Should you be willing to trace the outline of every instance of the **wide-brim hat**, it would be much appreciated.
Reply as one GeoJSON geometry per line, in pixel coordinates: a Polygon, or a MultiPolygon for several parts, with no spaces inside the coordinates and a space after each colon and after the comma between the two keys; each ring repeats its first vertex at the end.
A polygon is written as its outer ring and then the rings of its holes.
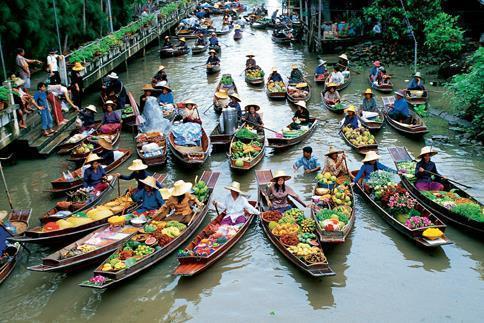
{"type": "Polygon", "coordinates": [[[161,89],[165,89],[169,91],[167,92],[172,92],[171,88],[166,84],[164,85],[163,86],[162,84],[161,89]]]}
{"type": "Polygon", "coordinates": [[[216,54],[216,50],[212,49],[210,51],[209,49],[209,54],[213,54],[211,53],[216,54]]]}
{"type": "Polygon", "coordinates": [[[437,151],[432,149],[432,147],[426,146],[422,148],[420,154],[419,153],[418,158],[422,158],[424,155],[429,154],[432,156],[433,156],[439,153],[437,151]]]}
{"type": "Polygon", "coordinates": [[[351,112],[356,113],[356,107],[353,105],[351,105],[343,111],[346,113],[351,112]]]}
{"type": "Polygon", "coordinates": [[[414,75],[414,77],[422,78],[421,73],[420,72],[416,72],[414,75]]]}
{"type": "Polygon", "coordinates": [[[290,177],[292,176],[287,175],[285,171],[281,170],[277,170],[279,171],[275,171],[272,180],[271,178],[271,182],[278,182],[276,181],[280,178],[284,178],[285,182],[286,181],[292,178],[290,177]]]}
{"type": "Polygon", "coordinates": [[[164,70],[165,68],[165,66],[164,65],[160,65],[158,68],[158,71],[164,70]]]}
{"type": "Polygon", "coordinates": [[[238,193],[243,195],[246,194],[245,192],[241,191],[240,187],[240,183],[236,181],[233,181],[229,186],[225,186],[225,189],[232,191],[234,191],[238,193]]]}
{"type": "Polygon", "coordinates": [[[347,60],[348,60],[348,58],[346,54],[343,54],[337,57],[347,60]]]}
{"type": "Polygon", "coordinates": [[[250,107],[254,107],[255,109],[255,111],[259,111],[260,110],[260,106],[259,106],[255,104],[248,104],[250,105],[246,105],[245,108],[246,111],[249,111],[250,107]]]}
{"type": "Polygon", "coordinates": [[[227,99],[228,97],[228,95],[226,91],[220,90],[215,93],[215,96],[219,99],[227,99]]]}
{"type": "Polygon", "coordinates": [[[8,216],[9,212],[5,210],[1,210],[0,213],[0,222],[1,222],[8,216]]]}
{"type": "Polygon", "coordinates": [[[381,64],[381,62],[377,60],[378,61],[374,61],[373,64],[374,66],[379,67],[381,64]]]}
{"type": "Polygon", "coordinates": [[[291,64],[291,69],[296,69],[299,67],[295,64],[291,64]]]}
{"type": "Polygon", "coordinates": [[[102,160],[102,158],[95,153],[92,153],[88,155],[85,162],[87,164],[93,163],[91,162],[102,160]]]}
{"type": "Polygon", "coordinates": [[[335,83],[328,83],[326,87],[329,89],[331,88],[335,88],[339,86],[335,83]]]}
{"type": "Polygon", "coordinates": [[[196,104],[193,100],[189,99],[187,101],[186,99],[183,103],[185,104],[183,105],[190,105],[188,104],[192,105],[196,105],[196,104]]]}
{"type": "Polygon", "coordinates": [[[84,70],[85,67],[79,62],[75,62],[74,66],[72,68],[73,71],[79,71],[84,70]]]}
{"type": "Polygon", "coordinates": [[[172,189],[166,188],[162,188],[158,190],[160,193],[163,199],[165,200],[169,199],[172,195],[172,189]]]}
{"type": "Polygon", "coordinates": [[[241,28],[241,26],[239,25],[235,25],[234,28],[236,30],[240,30],[241,28]]]}
{"type": "Polygon", "coordinates": [[[157,189],[157,184],[156,179],[152,176],[148,176],[144,179],[140,180],[140,182],[146,185],[155,189],[157,189]]]}
{"type": "Polygon", "coordinates": [[[364,91],[366,92],[363,92],[363,96],[364,95],[368,94],[373,95],[373,93],[371,89],[369,88],[364,91]]]}
{"type": "Polygon", "coordinates": [[[231,98],[233,98],[237,100],[235,101],[241,102],[241,100],[238,94],[234,92],[234,93],[229,94],[228,96],[231,98]]]}
{"type": "Polygon", "coordinates": [[[154,90],[154,89],[151,84],[144,84],[142,90],[145,91],[150,91],[154,90]]]}
{"type": "Polygon", "coordinates": [[[133,160],[131,165],[128,168],[128,170],[133,171],[138,171],[147,169],[148,167],[149,166],[145,165],[141,159],[137,159],[133,160]]]}
{"type": "Polygon", "coordinates": [[[111,105],[116,106],[116,102],[115,104],[112,100],[108,100],[103,104],[106,105],[111,105]]]}
{"type": "Polygon", "coordinates": [[[179,37],[179,41],[185,42],[186,41],[185,37],[181,37],[180,39],[179,37]]]}
{"type": "Polygon", "coordinates": [[[394,93],[399,96],[404,97],[406,96],[405,92],[402,90],[398,90],[400,91],[395,91],[394,93]]]}
{"type": "Polygon", "coordinates": [[[276,67],[272,67],[272,72],[277,72],[277,68],[276,67]]]}
{"type": "Polygon", "coordinates": [[[365,156],[366,157],[362,160],[362,164],[363,163],[380,159],[382,157],[379,155],[374,151],[368,151],[365,156]]]}
{"type": "Polygon", "coordinates": [[[88,110],[93,111],[91,112],[97,113],[97,109],[96,106],[92,105],[89,105],[84,109],[88,110]]]}
{"type": "Polygon", "coordinates": [[[19,87],[25,84],[25,81],[22,79],[19,78],[15,80],[14,83],[14,87],[19,87]]]}
{"type": "Polygon", "coordinates": [[[171,37],[167,35],[167,36],[164,37],[164,39],[169,39],[171,37]]]}
{"type": "Polygon", "coordinates": [[[248,57],[255,57],[255,55],[251,52],[250,52],[245,56],[248,57]]]}
{"type": "Polygon", "coordinates": [[[320,65],[323,65],[327,63],[328,62],[322,59],[319,60],[320,65]]]}
{"type": "Polygon", "coordinates": [[[330,145],[328,152],[324,155],[327,156],[331,156],[333,154],[337,153],[341,153],[344,151],[342,150],[336,149],[335,147],[331,146],[330,145]]]}
{"type": "Polygon", "coordinates": [[[109,142],[103,138],[100,138],[97,142],[102,148],[107,150],[111,150],[113,149],[113,145],[109,142]]]}
{"type": "Polygon", "coordinates": [[[185,194],[190,191],[192,187],[192,183],[188,183],[182,180],[180,180],[175,182],[172,190],[171,195],[177,197],[175,196],[180,196],[185,194]]]}
{"type": "Polygon", "coordinates": [[[112,72],[106,77],[113,79],[117,79],[120,77],[116,74],[118,73],[112,72]]]}
{"type": "Polygon", "coordinates": [[[299,102],[298,100],[295,104],[296,106],[301,107],[305,109],[307,109],[306,102],[301,100],[299,102]]]}

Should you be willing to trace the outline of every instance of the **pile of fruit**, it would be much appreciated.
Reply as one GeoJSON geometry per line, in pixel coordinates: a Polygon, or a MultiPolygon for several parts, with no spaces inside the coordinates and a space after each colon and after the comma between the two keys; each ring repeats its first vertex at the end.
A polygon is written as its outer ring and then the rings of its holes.
{"type": "Polygon", "coordinates": [[[287,90],[288,95],[290,95],[293,99],[298,100],[302,100],[306,99],[309,93],[307,90],[300,89],[292,87],[288,87],[287,90]]]}
{"type": "Polygon", "coordinates": [[[130,106],[127,106],[123,109],[122,114],[122,119],[124,119],[130,117],[134,115],[133,107],[129,105],[130,106]]]}
{"type": "Polygon", "coordinates": [[[262,150],[262,143],[254,140],[247,144],[237,140],[232,143],[231,148],[231,158],[235,166],[240,167],[244,166],[244,161],[250,161],[260,154],[262,150]]]}
{"type": "Polygon", "coordinates": [[[299,223],[305,219],[304,215],[304,211],[301,210],[297,208],[292,208],[292,209],[285,211],[282,218],[278,221],[281,223],[285,223],[287,220],[284,219],[291,219],[291,218],[295,221],[290,223],[299,223]]]}
{"type": "Polygon", "coordinates": [[[165,138],[162,132],[148,132],[146,133],[142,133],[136,136],[136,140],[137,144],[142,145],[149,143],[156,143],[160,145],[160,143],[165,143],[165,138]]]}
{"type": "Polygon", "coordinates": [[[333,189],[321,188],[316,188],[315,191],[316,196],[312,198],[313,200],[317,198],[317,203],[322,205],[323,207],[329,205],[333,207],[344,206],[352,207],[352,194],[348,185],[340,184],[333,189]]]}
{"type": "Polygon", "coordinates": [[[346,225],[349,221],[349,216],[340,209],[322,209],[316,213],[317,222],[323,234],[336,231],[342,231],[346,225]]]}
{"type": "Polygon", "coordinates": [[[317,179],[318,183],[324,184],[328,186],[334,185],[335,184],[337,180],[336,176],[332,175],[330,172],[327,172],[323,173],[319,173],[316,177],[316,181],[317,179]]]}
{"type": "Polygon", "coordinates": [[[94,145],[91,143],[83,143],[77,147],[73,150],[73,154],[76,155],[87,154],[91,152],[94,148],[94,145]]]}
{"type": "Polygon", "coordinates": [[[295,246],[289,246],[288,249],[291,253],[299,257],[303,258],[310,255],[315,254],[321,254],[321,250],[317,247],[313,247],[306,243],[299,243],[295,246]]]}
{"type": "Polygon", "coordinates": [[[221,225],[218,223],[212,223],[208,228],[208,237],[200,240],[196,246],[191,249],[187,248],[178,252],[178,257],[188,257],[192,256],[207,257],[213,253],[225,244],[236,235],[240,228],[240,225],[221,225]]]}
{"type": "Polygon", "coordinates": [[[413,161],[402,161],[404,162],[399,162],[397,165],[398,170],[400,170],[403,174],[406,177],[410,180],[416,179],[415,178],[415,171],[416,163],[413,161]]]}
{"type": "Polygon", "coordinates": [[[357,147],[376,144],[375,137],[371,134],[369,130],[365,128],[361,128],[353,129],[348,127],[344,127],[342,130],[344,135],[351,143],[357,147]]]}
{"type": "Polygon", "coordinates": [[[262,69],[258,68],[256,69],[252,69],[246,70],[245,75],[247,79],[252,80],[263,78],[265,74],[264,73],[262,69]]]}
{"type": "Polygon", "coordinates": [[[275,221],[275,222],[279,221],[282,217],[282,215],[280,212],[276,211],[266,211],[261,214],[262,219],[268,222],[275,221]]]}
{"type": "Polygon", "coordinates": [[[268,83],[267,88],[269,92],[273,93],[277,93],[286,92],[286,87],[284,82],[280,81],[274,82],[272,81],[268,83]]]}
{"type": "Polygon", "coordinates": [[[300,228],[299,227],[297,224],[285,223],[281,223],[283,224],[277,224],[271,231],[273,235],[277,236],[281,236],[289,234],[296,234],[298,233],[300,228]]]}
{"type": "Polygon", "coordinates": [[[207,200],[209,192],[209,188],[208,187],[204,181],[201,180],[196,183],[196,184],[193,188],[193,194],[197,197],[200,202],[204,202],[207,200]]]}
{"type": "Polygon", "coordinates": [[[460,215],[478,222],[484,222],[484,208],[473,200],[466,198],[461,197],[454,189],[449,192],[443,191],[422,191],[421,193],[426,197],[431,200],[448,209],[460,215]]]}
{"type": "MultiPolygon", "coordinates": [[[[105,207],[115,214],[121,213],[123,211],[127,208],[128,208],[134,205],[133,201],[129,195],[124,195],[117,198],[98,207],[98,208],[102,207],[105,207]]],[[[97,208],[96,208],[92,210],[96,210],[97,208]]],[[[89,211],[88,214],[89,216],[89,211]]]]}

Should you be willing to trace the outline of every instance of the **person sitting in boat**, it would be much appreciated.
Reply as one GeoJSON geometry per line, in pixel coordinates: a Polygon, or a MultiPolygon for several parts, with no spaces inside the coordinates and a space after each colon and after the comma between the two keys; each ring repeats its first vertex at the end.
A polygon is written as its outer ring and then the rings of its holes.
{"type": "Polygon", "coordinates": [[[163,48],[173,48],[173,44],[172,44],[170,36],[169,37],[168,35],[164,37],[163,48]]]}
{"type": "Polygon", "coordinates": [[[191,221],[194,212],[191,206],[196,205],[200,208],[205,205],[199,201],[196,196],[192,195],[190,192],[192,185],[191,183],[187,183],[181,180],[175,182],[170,194],[171,196],[167,199],[165,204],[161,208],[159,217],[156,219],[163,220],[161,219],[177,221],[187,224],[191,221]]]}
{"type": "Polygon", "coordinates": [[[390,108],[388,115],[393,119],[399,122],[408,123],[408,122],[410,118],[410,112],[407,100],[405,99],[405,95],[404,91],[401,90],[397,92],[393,92],[395,93],[395,100],[393,104],[389,106],[390,108]]]}
{"type": "Polygon", "coordinates": [[[245,193],[241,191],[239,182],[233,181],[230,185],[225,187],[225,189],[229,190],[229,194],[226,195],[223,202],[213,201],[213,204],[217,209],[218,207],[220,212],[225,212],[225,215],[221,222],[221,225],[235,225],[244,223],[248,220],[246,219],[245,212],[258,215],[260,212],[250,204],[245,196],[244,197],[245,193]]]}
{"type": "Polygon", "coordinates": [[[445,186],[441,183],[432,180],[432,173],[437,174],[439,177],[440,175],[437,170],[436,165],[432,160],[431,162],[431,157],[437,154],[438,152],[427,146],[422,148],[420,153],[418,157],[421,160],[416,163],[415,174],[416,178],[415,187],[420,191],[443,191],[445,186]]]}
{"type": "Polygon", "coordinates": [[[117,132],[120,128],[121,130],[121,119],[119,113],[115,111],[113,111],[114,107],[116,106],[114,102],[110,100],[108,100],[107,102],[106,100],[104,107],[105,110],[102,121],[102,125],[99,130],[102,133],[107,134],[111,134],[117,132]]]}
{"type": "Polygon", "coordinates": [[[359,120],[356,114],[356,109],[354,105],[351,105],[343,111],[347,114],[343,120],[342,127],[348,127],[354,129],[358,128],[360,127],[359,120]]]}
{"type": "Polygon", "coordinates": [[[237,113],[239,123],[242,117],[242,110],[240,104],[241,100],[238,94],[234,92],[234,93],[229,94],[230,101],[228,104],[228,106],[235,109],[237,113]]]}
{"type": "Polygon", "coordinates": [[[365,157],[362,161],[363,165],[360,168],[357,174],[353,180],[353,183],[357,183],[361,181],[360,180],[364,182],[368,180],[371,173],[378,170],[383,170],[388,172],[397,173],[397,171],[393,169],[386,166],[378,161],[382,157],[374,151],[368,151],[365,156],[365,157]]]}
{"type": "Polygon", "coordinates": [[[197,36],[197,39],[195,45],[198,46],[206,46],[207,42],[205,39],[204,35],[201,33],[200,32],[197,36]]]}
{"type": "Polygon", "coordinates": [[[203,124],[202,123],[197,107],[196,103],[195,103],[191,100],[185,100],[184,105],[185,109],[183,117],[183,123],[187,123],[191,122],[194,123],[203,124]]]}
{"type": "Polygon", "coordinates": [[[339,66],[334,66],[333,71],[330,75],[328,79],[328,83],[333,83],[337,86],[339,86],[343,84],[345,79],[343,75],[338,67],[339,66]]]}
{"type": "Polygon", "coordinates": [[[389,85],[390,83],[391,76],[387,74],[386,70],[382,65],[379,69],[379,70],[378,74],[374,83],[376,86],[389,85]]]}
{"type": "Polygon", "coordinates": [[[412,80],[408,83],[407,88],[407,93],[411,94],[414,91],[423,91],[422,95],[420,96],[425,97],[427,96],[427,92],[424,85],[420,72],[416,72],[414,75],[412,80]]]}
{"type": "Polygon", "coordinates": [[[139,112],[140,114],[143,113],[145,104],[148,97],[152,96],[152,92],[154,89],[151,84],[145,84],[143,87],[143,93],[140,97],[139,102],[139,112]]]}
{"type": "MultiPolygon", "coordinates": [[[[140,181],[145,179],[149,176],[153,176],[151,175],[153,174],[147,171],[148,166],[144,164],[142,160],[140,159],[136,159],[132,161],[132,163],[128,168],[131,172],[131,174],[127,175],[123,175],[119,173],[116,173],[115,176],[122,180],[133,180],[133,179],[137,181],[137,190],[142,189],[144,185],[144,184],[140,181]]],[[[162,189],[163,185],[157,181],[157,187],[162,189]]]]}
{"type": "Polygon", "coordinates": [[[268,81],[271,82],[283,82],[283,78],[282,77],[278,72],[276,67],[273,67],[272,70],[271,74],[269,76],[268,81]]]}
{"type": "Polygon", "coordinates": [[[342,74],[345,78],[350,76],[349,67],[349,60],[346,54],[343,54],[339,56],[339,59],[337,65],[342,74]]]}
{"type": "Polygon", "coordinates": [[[167,77],[167,75],[165,71],[165,67],[162,65],[160,65],[156,74],[153,76],[152,81],[152,86],[155,87],[158,83],[163,82],[163,81],[167,83],[168,82],[167,77]]]}
{"type": "Polygon", "coordinates": [[[340,103],[341,98],[339,92],[336,90],[337,86],[335,83],[329,83],[327,86],[327,90],[324,95],[324,99],[327,105],[335,105],[339,103],[340,103]]]}
{"type": "Polygon", "coordinates": [[[315,68],[315,74],[317,79],[320,80],[324,80],[325,76],[327,72],[326,61],[324,60],[320,60],[320,64],[315,68]]]}
{"type": "Polygon", "coordinates": [[[246,64],[246,70],[255,69],[259,68],[258,67],[255,58],[254,60],[255,55],[252,53],[250,53],[245,56],[247,57],[246,64]]]}
{"type": "Polygon", "coordinates": [[[238,25],[237,24],[234,28],[234,36],[235,38],[240,37],[242,37],[242,30],[240,26],[238,25]]]}
{"type": "Polygon", "coordinates": [[[284,171],[280,170],[275,172],[273,177],[271,180],[271,184],[268,188],[267,193],[268,201],[268,205],[271,210],[278,211],[282,213],[292,208],[289,198],[291,196],[302,204],[305,205],[291,187],[285,184],[292,177],[287,175],[284,171]]]}
{"type": "Polygon", "coordinates": [[[84,169],[83,180],[83,186],[87,188],[88,187],[92,187],[96,191],[100,192],[105,190],[109,186],[106,182],[106,178],[107,176],[105,171],[100,162],[103,159],[94,153],[90,153],[86,159],[85,164],[90,166],[84,169]]]}
{"type": "Polygon", "coordinates": [[[313,151],[312,147],[308,146],[307,146],[303,148],[303,156],[298,159],[294,164],[293,167],[294,171],[296,171],[302,166],[304,170],[305,174],[308,174],[316,172],[320,170],[321,166],[317,158],[318,157],[316,157],[312,155],[313,151]]]}
{"type": "Polygon", "coordinates": [[[297,110],[296,111],[292,119],[293,123],[290,124],[289,128],[294,130],[298,130],[302,126],[307,125],[309,122],[309,117],[310,115],[308,110],[306,107],[306,102],[304,101],[297,101],[295,104],[297,110]]]}
{"type": "Polygon", "coordinates": [[[179,42],[176,47],[178,48],[176,49],[183,50],[187,50],[188,48],[187,44],[186,43],[186,39],[183,37],[179,39],[179,42]]]}
{"type": "Polygon", "coordinates": [[[99,154],[102,160],[102,164],[105,165],[109,165],[113,163],[116,159],[115,152],[114,153],[112,144],[103,138],[100,138],[97,142],[98,145],[102,147],[102,151],[99,154]]]}
{"type": "Polygon", "coordinates": [[[324,167],[322,173],[330,172],[333,176],[338,177],[346,175],[349,175],[348,172],[345,161],[346,157],[343,151],[337,149],[330,145],[329,151],[325,154],[326,158],[324,167]]]}
{"type": "Polygon", "coordinates": [[[289,83],[294,84],[305,82],[305,79],[303,74],[298,68],[296,64],[292,64],[291,67],[291,73],[289,79],[289,83]]]}
{"type": "Polygon", "coordinates": [[[371,82],[374,82],[376,79],[378,75],[379,71],[379,67],[381,66],[381,62],[377,60],[373,62],[373,65],[370,70],[369,75],[371,82]]]}
{"type": "Polygon", "coordinates": [[[174,104],[174,97],[171,88],[167,85],[165,85],[161,87],[161,92],[159,96],[158,97],[158,101],[160,105],[174,104]]]}
{"type": "Polygon", "coordinates": [[[377,112],[378,110],[377,103],[376,105],[376,100],[374,99],[372,90],[369,87],[363,94],[364,97],[362,103],[362,109],[363,111],[372,112],[377,112]]]}
{"type": "Polygon", "coordinates": [[[217,55],[216,51],[212,49],[212,50],[209,51],[209,56],[206,62],[207,65],[219,65],[220,63],[220,59],[217,55]]]}
{"type": "Polygon", "coordinates": [[[114,72],[113,72],[108,75],[109,82],[108,85],[106,89],[106,93],[109,95],[114,94],[117,98],[117,108],[120,109],[124,109],[127,98],[127,92],[125,87],[122,81],[120,79],[119,81],[119,76],[114,72]]]}
{"type": "Polygon", "coordinates": [[[82,128],[88,128],[92,127],[95,123],[95,113],[97,113],[97,108],[93,105],[88,105],[86,108],[82,109],[79,113],[79,117],[82,123],[82,128]]]}
{"type": "Polygon", "coordinates": [[[276,23],[276,21],[278,14],[279,9],[277,9],[272,13],[271,18],[272,22],[275,23],[276,23]]]}
{"type": "Polygon", "coordinates": [[[217,37],[216,33],[212,33],[211,36],[208,41],[209,41],[209,45],[213,47],[218,46],[219,46],[219,41],[217,37]]]}
{"type": "Polygon", "coordinates": [[[148,176],[144,179],[139,180],[143,185],[142,189],[137,189],[132,195],[132,200],[142,205],[137,209],[137,213],[142,213],[148,211],[158,210],[166,204],[157,186],[157,182],[155,178],[151,176],[148,176]]]}
{"type": "Polygon", "coordinates": [[[242,122],[247,122],[250,126],[255,127],[259,131],[262,129],[263,125],[264,125],[260,115],[256,112],[260,110],[259,106],[254,104],[250,104],[245,107],[245,109],[246,113],[241,117],[242,122]]]}

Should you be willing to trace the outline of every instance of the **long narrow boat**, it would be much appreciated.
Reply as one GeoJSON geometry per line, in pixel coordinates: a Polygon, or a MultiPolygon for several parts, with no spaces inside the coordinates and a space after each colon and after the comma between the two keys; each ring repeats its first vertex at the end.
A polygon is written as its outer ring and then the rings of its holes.
{"type": "MultiPolygon", "coordinates": [[[[335,274],[329,265],[324,254],[321,243],[318,238],[314,241],[324,258],[323,262],[310,264],[290,252],[287,248],[270,230],[267,222],[259,215],[259,223],[266,236],[269,240],[284,257],[292,263],[299,269],[314,277],[333,276],[335,274]]],[[[261,170],[256,172],[256,176],[258,187],[259,209],[262,211],[270,210],[267,204],[267,197],[264,193],[273,176],[271,170],[261,170]]],[[[292,203],[293,208],[297,207],[292,203]]]]}
{"type": "Polygon", "coordinates": [[[421,137],[424,135],[429,132],[429,131],[423,119],[414,112],[415,111],[410,110],[411,119],[410,123],[404,123],[397,121],[390,117],[386,108],[384,107],[383,112],[386,122],[393,128],[399,132],[409,137],[414,137],[412,138],[421,137]]]}
{"type": "Polygon", "coordinates": [[[330,111],[338,114],[342,114],[344,112],[345,108],[343,104],[339,104],[334,105],[330,104],[325,100],[324,96],[325,90],[322,90],[320,94],[322,102],[323,107],[324,107],[330,111]]]}
{"type": "Polygon", "coordinates": [[[394,83],[390,82],[387,84],[375,84],[372,82],[370,77],[368,77],[369,86],[376,90],[382,93],[386,93],[387,94],[392,92],[393,90],[393,84],[394,83]]]}
{"type": "MultiPolygon", "coordinates": [[[[215,90],[215,93],[221,92],[225,92],[228,95],[234,93],[238,93],[238,91],[234,81],[231,75],[232,74],[223,74],[215,90]],[[224,81],[224,80],[228,80],[230,77],[230,82],[229,80],[225,86],[224,81]]],[[[216,113],[221,113],[223,108],[227,106],[229,102],[229,98],[223,99],[218,99],[214,93],[213,101],[213,105],[216,113]]]]}
{"type": "Polygon", "coordinates": [[[307,130],[301,133],[299,133],[294,137],[289,136],[287,137],[282,136],[268,137],[267,139],[268,143],[268,147],[273,149],[280,150],[288,148],[298,144],[310,137],[315,131],[318,124],[318,120],[314,118],[310,118],[309,121],[307,130]]]}
{"type": "Polygon", "coordinates": [[[185,29],[181,29],[177,31],[176,31],[175,35],[179,38],[192,39],[196,39],[198,35],[196,31],[192,30],[185,29]]]}
{"type": "Polygon", "coordinates": [[[351,142],[349,138],[346,135],[343,130],[338,131],[348,145],[352,148],[356,150],[359,154],[365,155],[368,151],[376,151],[378,148],[378,144],[375,138],[375,144],[370,144],[360,145],[358,146],[351,142]]]}
{"type": "Polygon", "coordinates": [[[202,165],[207,159],[209,157],[211,144],[210,139],[202,126],[202,131],[201,146],[180,146],[175,143],[175,139],[173,133],[170,132],[168,136],[168,141],[170,150],[174,157],[184,165],[189,167],[198,166],[202,165]]]}
{"type": "MultiPolygon", "coordinates": [[[[116,271],[102,271],[103,264],[94,271],[94,276],[100,276],[104,277],[104,282],[100,284],[92,284],[84,282],[79,285],[82,287],[87,287],[99,289],[103,289],[111,287],[125,281],[130,278],[151,267],[165,258],[180,247],[185,242],[189,239],[192,234],[196,231],[203,221],[208,213],[213,193],[213,190],[221,173],[217,172],[204,171],[200,179],[205,182],[208,187],[209,191],[206,201],[204,201],[204,206],[200,209],[196,210],[191,220],[181,234],[166,244],[156,249],[150,254],[143,257],[130,267],[116,271]]],[[[121,252],[124,246],[120,246],[116,252],[117,253],[121,252]]],[[[105,262],[105,263],[109,262],[109,257],[105,262]]]]}
{"type": "Polygon", "coordinates": [[[212,74],[216,74],[216,73],[220,72],[221,68],[221,65],[219,64],[214,65],[208,64],[206,66],[206,73],[210,75],[212,74]]]}
{"type": "MultiPolygon", "coordinates": [[[[436,228],[445,233],[446,226],[440,219],[428,210],[425,206],[418,202],[414,209],[418,210],[421,214],[429,219],[432,223],[432,225],[428,227],[414,229],[410,229],[391,215],[378,203],[374,199],[361,185],[359,182],[353,186],[357,189],[356,190],[389,225],[421,247],[431,248],[440,247],[440,246],[453,243],[446,236],[434,241],[427,240],[422,235],[423,231],[428,228],[436,228]]],[[[355,176],[358,171],[354,171],[351,173],[355,176]]]]}
{"type": "Polygon", "coordinates": [[[366,128],[371,132],[376,132],[380,130],[383,126],[384,122],[384,114],[382,113],[380,107],[377,112],[378,114],[377,118],[373,119],[368,119],[363,117],[362,114],[362,110],[360,109],[358,113],[358,117],[360,122],[362,126],[366,128]]]}
{"type": "Polygon", "coordinates": [[[227,150],[230,144],[233,134],[226,134],[221,132],[220,123],[218,121],[216,126],[213,130],[210,135],[210,140],[213,148],[216,149],[227,150]]]}
{"type": "Polygon", "coordinates": [[[272,41],[278,44],[287,45],[291,43],[292,39],[292,38],[287,36],[287,35],[281,33],[277,34],[275,34],[273,33],[271,37],[272,41]]]}
{"type": "Polygon", "coordinates": [[[99,153],[104,149],[96,141],[103,137],[106,141],[110,142],[113,147],[119,142],[121,133],[121,129],[120,129],[113,134],[94,134],[83,143],[91,144],[95,147],[91,151],[83,152],[78,152],[76,148],[71,151],[71,155],[67,160],[78,163],[83,163],[87,157],[91,153],[99,153]]]}
{"type": "Polygon", "coordinates": [[[268,78],[266,85],[266,93],[267,97],[271,100],[285,100],[286,98],[287,91],[285,83],[282,81],[281,87],[285,88],[283,89],[285,90],[277,91],[271,91],[269,88],[271,87],[271,83],[268,78]]]}
{"type": "Polygon", "coordinates": [[[287,97],[288,101],[292,103],[296,103],[298,101],[309,101],[311,97],[311,87],[309,83],[308,83],[306,79],[303,83],[305,83],[305,86],[297,90],[304,91],[307,93],[303,96],[299,96],[295,95],[294,88],[297,84],[289,84],[288,82],[287,89],[287,97]]]}
{"type": "MultiPolygon", "coordinates": [[[[345,76],[344,83],[337,86],[336,89],[339,92],[343,91],[345,89],[351,84],[352,80],[352,78],[350,74],[348,77],[346,77],[345,76]]],[[[329,79],[328,77],[325,81],[325,84],[322,93],[326,92],[329,83],[329,79]]]]}
{"type": "MultiPolygon", "coordinates": [[[[414,183],[407,178],[403,173],[400,177],[403,184],[408,191],[421,203],[445,222],[454,225],[464,231],[472,234],[482,239],[484,232],[484,222],[476,221],[455,212],[439,204],[427,197],[415,187],[414,183]]],[[[484,205],[468,193],[452,183],[448,181],[443,181],[445,192],[452,192],[465,199],[468,199],[472,202],[480,206],[481,210],[484,208],[484,205]]],[[[399,169],[399,163],[412,161],[414,160],[409,153],[404,147],[388,148],[390,154],[396,165],[399,169]]]]}
{"type": "Polygon", "coordinates": [[[233,158],[234,154],[233,149],[233,145],[237,139],[235,135],[233,136],[230,144],[228,156],[231,169],[237,171],[248,171],[255,167],[265,156],[265,132],[263,131],[258,133],[258,137],[256,140],[261,145],[261,149],[258,154],[252,157],[248,160],[243,160],[242,165],[239,165],[236,158],[233,158]]]}
{"type": "MultiPolygon", "coordinates": [[[[72,172],[71,173],[73,178],[74,179],[70,181],[63,176],[51,181],[52,189],[47,191],[54,194],[58,194],[70,192],[77,189],[82,186],[83,180],[82,175],[82,168],[79,168],[72,172]]],[[[123,156],[114,161],[112,164],[106,166],[105,169],[106,173],[112,172],[114,170],[124,163],[125,161],[129,159],[132,153],[130,150],[122,149],[117,150],[123,152],[123,156]]]]}
{"type": "Polygon", "coordinates": [[[166,58],[182,56],[188,54],[190,50],[188,49],[190,48],[163,48],[161,49],[160,50],[160,58],[166,58]]]}
{"type": "Polygon", "coordinates": [[[200,54],[208,50],[208,44],[205,45],[195,45],[191,48],[192,54],[193,55],[200,54]]]}
{"type": "MultiPolygon", "coordinates": [[[[235,246],[249,228],[256,215],[246,213],[247,221],[240,227],[235,235],[208,255],[203,255],[194,253],[194,249],[201,243],[203,239],[207,239],[214,233],[213,228],[219,226],[226,213],[224,212],[211,221],[190,243],[177,257],[179,264],[175,269],[173,274],[184,276],[192,276],[200,273],[219,260],[233,247],[235,246]]],[[[253,201],[249,201],[253,206],[257,208],[257,202],[253,201]]]]}
{"type": "Polygon", "coordinates": [[[144,164],[148,166],[160,166],[166,164],[167,156],[167,145],[165,137],[162,132],[154,132],[150,133],[140,133],[136,138],[136,148],[139,158],[143,160],[144,164]],[[160,149],[161,154],[156,154],[145,152],[143,150],[143,145],[150,143],[156,143],[160,149]]]}
{"type": "Polygon", "coordinates": [[[245,78],[246,83],[253,86],[260,86],[264,84],[264,80],[263,71],[259,68],[255,70],[258,71],[260,71],[262,76],[258,77],[250,77],[250,75],[249,75],[251,70],[246,69],[244,72],[245,78]]]}
{"type": "MultiPolygon", "coordinates": [[[[82,142],[86,141],[89,136],[86,134],[87,135],[82,135],[75,131],[70,138],[66,139],[63,143],[58,146],[58,150],[57,153],[61,155],[68,154],[75,148],[81,144],[82,142]]],[[[101,121],[98,121],[90,127],[91,131],[94,133],[100,127],[102,123],[101,121]]]]}

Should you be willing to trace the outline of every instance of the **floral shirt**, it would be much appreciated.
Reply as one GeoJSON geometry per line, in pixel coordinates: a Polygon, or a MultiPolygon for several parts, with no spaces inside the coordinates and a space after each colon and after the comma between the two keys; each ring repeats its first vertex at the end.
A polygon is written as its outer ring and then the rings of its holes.
{"type": "Polygon", "coordinates": [[[325,165],[323,170],[323,174],[325,172],[329,172],[333,175],[337,177],[339,176],[348,174],[346,169],[345,164],[342,160],[344,155],[340,154],[339,154],[336,161],[329,157],[326,158],[325,165]],[[335,164],[340,163],[338,167],[335,164]]]}

